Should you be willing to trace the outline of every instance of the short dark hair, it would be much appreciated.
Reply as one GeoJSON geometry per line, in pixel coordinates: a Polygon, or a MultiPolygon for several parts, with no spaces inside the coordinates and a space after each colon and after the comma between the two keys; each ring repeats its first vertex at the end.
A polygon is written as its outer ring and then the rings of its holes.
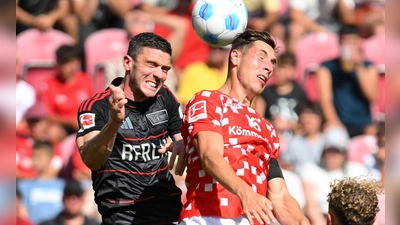
{"type": "Polygon", "coordinates": [[[34,151],[39,149],[43,149],[47,151],[49,154],[53,155],[54,153],[54,148],[52,144],[50,142],[46,141],[35,141],[32,148],[33,150],[34,151]]]}
{"type": "Polygon", "coordinates": [[[254,42],[259,41],[265,42],[269,45],[276,51],[276,43],[272,36],[268,33],[263,31],[259,31],[248,29],[236,36],[232,43],[231,52],[233,49],[237,49],[241,51],[242,51],[245,55],[248,49],[248,48],[252,46],[254,42]]]}
{"type": "Polygon", "coordinates": [[[161,51],[170,54],[168,55],[172,55],[172,51],[171,44],[165,39],[153,33],[149,32],[144,32],[135,36],[130,40],[127,54],[133,58],[135,60],[136,60],[138,55],[142,52],[143,48],[147,47],[150,48],[161,50],[161,51]]]}
{"type": "Polygon", "coordinates": [[[79,49],[75,46],[71,45],[61,45],[56,51],[56,55],[57,63],[62,64],[67,63],[75,59],[79,59],[80,57],[80,53],[79,49]]]}
{"type": "Polygon", "coordinates": [[[354,25],[350,24],[344,24],[340,27],[339,32],[339,37],[343,35],[353,34],[360,35],[360,31],[358,27],[354,25]]]}
{"type": "Polygon", "coordinates": [[[307,101],[304,103],[300,104],[297,108],[297,114],[299,115],[307,112],[312,113],[317,115],[323,119],[323,113],[321,108],[319,104],[311,101],[307,101]]]}
{"type": "Polygon", "coordinates": [[[297,61],[295,55],[289,52],[286,52],[282,54],[278,57],[278,66],[286,65],[294,67],[296,67],[297,63],[297,61]]]}

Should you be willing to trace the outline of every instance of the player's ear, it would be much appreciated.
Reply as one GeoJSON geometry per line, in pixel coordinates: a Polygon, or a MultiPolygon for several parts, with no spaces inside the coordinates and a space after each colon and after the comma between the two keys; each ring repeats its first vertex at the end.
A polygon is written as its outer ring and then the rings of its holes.
{"type": "Polygon", "coordinates": [[[133,62],[134,64],[132,57],[128,55],[125,55],[123,59],[123,63],[124,69],[128,71],[132,70],[133,66],[133,62]]]}
{"type": "Polygon", "coordinates": [[[236,66],[240,61],[240,53],[237,49],[233,49],[231,52],[229,57],[232,64],[236,66]]]}

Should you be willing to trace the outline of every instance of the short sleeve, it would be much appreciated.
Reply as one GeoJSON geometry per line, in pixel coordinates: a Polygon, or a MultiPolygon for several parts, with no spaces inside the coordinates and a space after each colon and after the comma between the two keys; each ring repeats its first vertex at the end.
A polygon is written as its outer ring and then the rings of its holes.
{"type": "Polygon", "coordinates": [[[166,102],[165,102],[169,117],[168,123],[169,131],[168,131],[170,136],[180,133],[182,122],[183,113],[180,107],[180,103],[178,101],[176,97],[172,92],[167,86],[163,86],[166,88],[167,95],[166,93],[166,102]]]}
{"type": "Polygon", "coordinates": [[[219,133],[223,135],[221,116],[222,118],[222,103],[217,93],[215,92],[203,91],[196,94],[186,107],[184,119],[184,123],[188,124],[188,130],[189,136],[193,139],[196,134],[201,131],[213,131],[219,133]]]}
{"type": "Polygon", "coordinates": [[[109,106],[100,101],[96,101],[96,99],[89,99],[84,101],[79,108],[77,119],[78,120],[79,128],[77,135],[77,137],[83,136],[93,131],[99,131],[105,126],[109,119],[109,109],[106,107],[109,106]]]}

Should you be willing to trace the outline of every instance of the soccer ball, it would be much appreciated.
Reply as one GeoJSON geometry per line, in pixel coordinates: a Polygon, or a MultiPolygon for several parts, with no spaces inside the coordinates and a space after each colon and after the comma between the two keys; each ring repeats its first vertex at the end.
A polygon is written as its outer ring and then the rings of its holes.
{"type": "Polygon", "coordinates": [[[223,47],[232,43],[233,39],[239,34],[246,30],[248,15],[247,9],[242,0],[198,0],[195,5],[192,12],[192,25],[197,34],[203,41],[212,46],[219,47],[223,47]]]}

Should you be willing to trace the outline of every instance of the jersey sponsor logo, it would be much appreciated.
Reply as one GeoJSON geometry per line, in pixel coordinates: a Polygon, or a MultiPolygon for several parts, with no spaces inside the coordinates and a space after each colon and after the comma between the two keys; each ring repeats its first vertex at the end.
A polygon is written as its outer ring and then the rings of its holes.
{"type": "Polygon", "coordinates": [[[188,119],[189,123],[191,123],[197,121],[197,120],[207,118],[206,103],[206,101],[204,100],[197,102],[190,106],[189,111],[189,115],[188,119]]]}
{"type": "Polygon", "coordinates": [[[169,118],[168,113],[166,109],[162,109],[164,110],[157,111],[149,114],[146,114],[147,119],[151,122],[152,125],[156,125],[167,122],[169,118]]]}
{"type": "Polygon", "coordinates": [[[248,120],[249,126],[255,129],[260,132],[261,132],[261,129],[259,124],[261,121],[261,119],[259,118],[249,117],[246,113],[246,117],[248,120]]]}
{"type": "Polygon", "coordinates": [[[243,136],[256,137],[261,139],[267,142],[268,142],[267,138],[266,138],[262,136],[258,133],[252,130],[245,129],[240,126],[229,126],[228,131],[229,135],[236,135],[243,136]]]}
{"type": "Polygon", "coordinates": [[[122,129],[131,129],[132,131],[133,127],[132,123],[129,117],[126,117],[123,121],[122,125],[119,127],[122,129]]]}
{"type": "Polygon", "coordinates": [[[79,119],[81,127],[80,132],[86,129],[88,129],[95,126],[95,114],[93,113],[85,113],[81,115],[80,114],[79,119]]]}
{"type": "Polygon", "coordinates": [[[169,154],[160,154],[159,155],[158,150],[164,147],[167,141],[168,140],[164,139],[161,141],[159,146],[157,146],[153,143],[148,142],[140,144],[135,145],[127,144],[123,144],[122,146],[121,159],[124,161],[139,161],[146,162],[159,159],[167,156],[169,154]]]}

